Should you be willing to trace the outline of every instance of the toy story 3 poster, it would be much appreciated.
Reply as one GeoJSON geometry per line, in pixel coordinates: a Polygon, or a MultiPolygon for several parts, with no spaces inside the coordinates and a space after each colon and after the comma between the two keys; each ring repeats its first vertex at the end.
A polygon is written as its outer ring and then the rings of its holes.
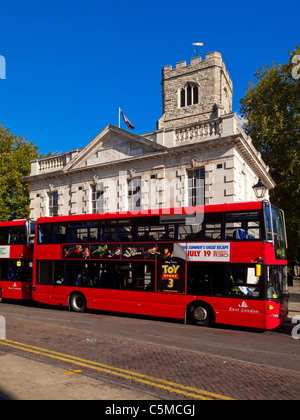
{"type": "Polygon", "coordinates": [[[153,243],[144,243],[116,244],[87,244],[63,245],[63,259],[98,260],[122,260],[157,261],[157,277],[156,290],[162,292],[185,293],[185,267],[186,253],[184,249],[175,243],[165,243],[161,244],[153,243]]]}

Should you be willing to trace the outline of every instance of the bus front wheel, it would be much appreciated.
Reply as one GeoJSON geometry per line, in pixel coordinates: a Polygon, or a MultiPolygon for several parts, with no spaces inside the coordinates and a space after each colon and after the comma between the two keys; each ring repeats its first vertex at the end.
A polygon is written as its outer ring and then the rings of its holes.
{"type": "Polygon", "coordinates": [[[214,313],[211,307],[208,304],[196,302],[191,304],[188,310],[189,318],[190,323],[205,327],[208,327],[213,325],[214,321],[214,313]]]}
{"type": "Polygon", "coordinates": [[[73,311],[82,313],[86,311],[87,306],[86,304],[86,300],[83,294],[79,293],[74,293],[70,296],[69,301],[69,305],[71,310],[73,311]]]}

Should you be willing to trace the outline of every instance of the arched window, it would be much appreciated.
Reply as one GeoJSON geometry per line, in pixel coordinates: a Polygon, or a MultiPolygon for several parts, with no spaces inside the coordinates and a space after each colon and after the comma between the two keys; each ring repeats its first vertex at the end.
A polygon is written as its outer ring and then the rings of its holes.
{"type": "Polygon", "coordinates": [[[199,102],[199,97],[198,86],[194,86],[193,89],[193,103],[196,104],[199,102]]]}
{"type": "Polygon", "coordinates": [[[179,99],[180,103],[180,107],[184,107],[192,105],[199,103],[199,89],[198,85],[191,83],[187,83],[180,91],[180,97],[179,99]]]}

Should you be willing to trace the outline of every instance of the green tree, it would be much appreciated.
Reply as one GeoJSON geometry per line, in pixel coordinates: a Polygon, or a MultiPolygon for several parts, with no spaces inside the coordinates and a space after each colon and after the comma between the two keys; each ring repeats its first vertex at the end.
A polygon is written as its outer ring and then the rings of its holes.
{"type": "Polygon", "coordinates": [[[30,160],[38,158],[38,148],[26,140],[19,136],[13,135],[1,122],[0,127],[0,220],[2,221],[29,217],[29,197],[30,189],[29,185],[22,180],[22,177],[30,174],[30,160]]]}
{"type": "Polygon", "coordinates": [[[300,59],[300,49],[298,44],[293,52],[289,51],[290,59],[286,64],[277,64],[273,63],[270,67],[265,65],[257,70],[255,76],[257,80],[256,84],[250,82],[246,92],[245,98],[241,99],[241,115],[246,118],[245,130],[252,138],[255,146],[260,151],[265,162],[270,168],[270,173],[277,185],[271,193],[271,201],[285,211],[286,216],[288,236],[290,249],[289,256],[297,255],[298,238],[297,231],[300,225],[300,120],[300,75],[298,71],[300,59]]]}

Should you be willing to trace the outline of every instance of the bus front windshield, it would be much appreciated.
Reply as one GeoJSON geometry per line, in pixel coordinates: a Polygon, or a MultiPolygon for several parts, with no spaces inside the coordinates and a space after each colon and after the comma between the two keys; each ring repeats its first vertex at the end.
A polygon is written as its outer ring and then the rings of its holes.
{"type": "Polygon", "coordinates": [[[278,209],[278,208],[272,205],[272,217],[274,237],[274,241],[275,253],[276,259],[286,259],[286,247],[287,249],[286,238],[285,230],[284,217],[283,212],[278,209]]]}
{"type": "Polygon", "coordinates": [[[270,202],[265,202],[264,205],[265,220],[266,232],[266,239],[274,242],[275,255],[276,259],[285,260],[287,257],[287,246],[285,226],[284,213],[275,206],[269,203],[270,202]]]}

